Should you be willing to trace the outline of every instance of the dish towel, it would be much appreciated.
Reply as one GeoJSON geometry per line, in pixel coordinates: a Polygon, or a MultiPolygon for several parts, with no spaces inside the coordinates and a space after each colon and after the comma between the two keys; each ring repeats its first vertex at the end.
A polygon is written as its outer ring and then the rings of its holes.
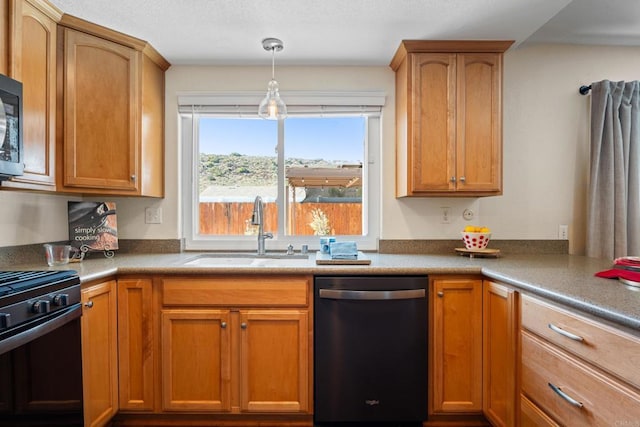
{"type": "Polygon", "coordinates": [[[344,242],[331,242],[329,246],[330,246],[329,251],[331,259],[342,259],[353,260],[357,259],[358,253],[357,246],[356,242],[350,241],[346,241],[344,242]]]}
{"type": "Polygon", "coordinates": [[[605,278],[620,278],[636,282],[640,282],[640,258],[636,257],[623,257],[614,259],[614,268],[596,273],[595,276],[605,278]]]}
{"type": "Polygon", "coordinates": [[[628,270],[620,268],[615,268],[603,271],[602,271],[595,274],[595,276],[605,278],[621,278],[632,281],[636,282],[640,282],[640,272],[628,270]]]}

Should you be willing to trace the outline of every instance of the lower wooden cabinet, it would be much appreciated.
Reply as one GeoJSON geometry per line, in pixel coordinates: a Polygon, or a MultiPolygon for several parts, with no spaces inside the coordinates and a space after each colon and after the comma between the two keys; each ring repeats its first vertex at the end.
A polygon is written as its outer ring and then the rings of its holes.
{"type": "Polygon", "coordinates": [[[239,277],[182,278],[166,278],[162,280],[161,339],[161,367],[162,410],[169,412],[272,413],[310,413],[311,403],[311,326],[309,309],[311,277],[303,276],[239,277]]]}
{"type": "Polygon", "coordinates": [[[518,349],[519,327],[519,293],[512,289],[499,283],[485,280],[483,289],[483,411],[485,416],[494,427],[508,427],[518,425],[519,386],[518,375],[519,354],[518,349]]]}
{"type": "Polygon", "coordinates": [[[429,377],[431,381],[431,389],[429,395],[429,414],[467,413],[478,414],[482,411],[482,279],[473,277],[430,276],[430,326],[429,377]]]}
{"type": "Polygon", "coordinates": [[[118,373],[117,350],[117,311],[116,280],[110,280],[89,286],[81,291],[81,299],[83,306],[81,321],[83,376],[84,425],[89,427],[106,425],[118,410],[118,373]]]}
{"type": "Polygon", "coordinates": [[[285,309],[281,310],[243,310],[239,311],[240,323],[240,404],[242,412],[305,412],[309,411],[309,332],[309,310],[285,309]]]}
{"type": "Polygon", "coordinates": [[[187,310],[173,309],[162,311],[162,334],[161,338],[162,346],[162,410],[167,411],[231,411],[231,368],[229,310],[213,310],[197,309],[187,310]]]}
{"type": "Polygon", "coordinates": [[[570,426],[626,425],[640,420],[640,393],[600,373],[588,365],[533,335],[525,331],[522,335],[522,351],[523,355],[522,376],[522,386],[523,394],[533,401],[546,413],[560,424],[570,426]]]}
{"type": "Polygon", "coordinates": [[[529,296],[522,296],[521,352],[522,356],[521,379],[521,390],[524,397],[522,414],[523,423],[540,416],[560,425],[575,426],[632,425],[640,419],[640,391],[638,383],[637,355],[640,349],[640,338],[571,311],[529,296]]]}
{"type": "Polygon", "coordinates": [[[119,389],[119,405],[120,411],[153,411],[154,405],[156,378],[156,373],[154,369],[159,350],[157,335],[156,318],[153,288],[153,280],[149,278],[126,278],[118,278],[118,343],[119,389]]]}

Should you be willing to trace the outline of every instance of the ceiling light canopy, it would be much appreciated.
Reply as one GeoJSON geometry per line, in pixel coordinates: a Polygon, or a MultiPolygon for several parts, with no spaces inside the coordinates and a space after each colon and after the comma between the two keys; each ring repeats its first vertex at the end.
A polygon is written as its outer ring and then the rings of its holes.
{"type": "Polygon", "coordinates": [[[263,49],[272,52],[272,78],[269,83],[266,96],[260,103],[258,112],[259,116],[266,119],[275,120],[285,118],[287,114],[287,107],[280,97],[278,83],[275,79],[275,52],[283,50],[283,42],[276,38],[266,38],[262,40],[263,49]]]}

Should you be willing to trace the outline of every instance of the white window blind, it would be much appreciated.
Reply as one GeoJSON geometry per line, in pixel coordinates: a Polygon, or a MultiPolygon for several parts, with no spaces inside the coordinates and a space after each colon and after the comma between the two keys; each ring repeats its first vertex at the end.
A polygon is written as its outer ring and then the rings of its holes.
{"type": "MultiPolygon", "coordinates": [[[[371,115],[379,114],[385,102],[385,94],[380,92],[282,92],[281,96],[287,105],[288,114],[295,115],[333,115],[356,114],[371,115]]],[[[243,92],[239,93],[225,92],[213,92],[209,93],[178,93],[179,112],[183,114],[212,114],[222,116],[248,117],[257,116],[257,107],[264,96],[264,92],[243,92]]]]}

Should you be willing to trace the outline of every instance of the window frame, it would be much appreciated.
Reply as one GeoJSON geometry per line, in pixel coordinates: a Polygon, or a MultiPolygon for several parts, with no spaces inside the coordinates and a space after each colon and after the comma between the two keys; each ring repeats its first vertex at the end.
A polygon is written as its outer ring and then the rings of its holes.
{"type": "MultiPolygon", "coordinates": [[[[181,183],[182,218],[181,223],[185,250],[240,251],[257,250],[256,236],[226,235],[213,235],[207,236],[198,234],[198,210],[195,205],[199,198],[196,182],[198,172],[197,163],[199,158],[197,125],[200,114],[211,114],[221,117],[257,117],[257,106],[263,93],[242,93],[234,94],[225,92],[221,93],[179,94],[178,103],[179,142],[182,146],[180,179],[181,183]]],[[[380,233],[380,223],[381,175],[379,154],[382,146],[382,108],[386,98],[382,92],[350,92],[346,93],[324,92],[298,93],[282,94],[287,103],[290,116],[366,115],[367,123],[363,171],[363,184],[366,192],[363,196],[363,235],[337,235],[338,240],[355,241],[361,250],[377,250],[380,233]]],[[[274,233],[274,238],[266,241],[267,251],[282,251],[290,244],[298,251],[304,243],[311,250],[319,250],[319,236],[309,235],[287,235],[278,231],[285,231],[285,201],[279,201],[278,218],[278,230],[266,230],[274,233]]],[[[283,150],[278,150],[278,186],[280,192],[284,187],[284,173],[283,150]]],[[[284,120],[278,120],[278,146],[282,147],[284,143],[284,120]]]]}

